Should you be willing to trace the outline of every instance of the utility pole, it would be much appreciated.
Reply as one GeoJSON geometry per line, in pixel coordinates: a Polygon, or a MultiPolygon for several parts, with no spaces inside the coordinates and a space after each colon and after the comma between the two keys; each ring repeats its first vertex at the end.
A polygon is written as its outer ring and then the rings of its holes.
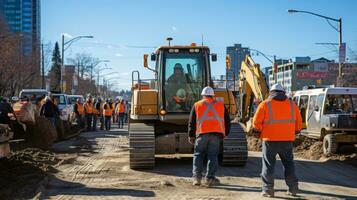
{"type": "Polygon", "coordinates": [[[61,48],[62,52],[61,66],[60,75],[60,91],[62,94],[63,90],[62,92],[63,88],[63,75],[64,75],[63,73],[64,69],[63,71],[64,65],[64,34],[62,34],[62,50],[61,48]]]}
{"type": "Polygon", "coordinates": [[[45,89],[45,68],[44,64],[45,66],[44,61],[44,46],[42,42],[41,47],[42,61],[41,65],[42,63],[42,71],[41,69],[42,73],[42,78],[41,85],[42,87],[40,88],[45,89]]]}

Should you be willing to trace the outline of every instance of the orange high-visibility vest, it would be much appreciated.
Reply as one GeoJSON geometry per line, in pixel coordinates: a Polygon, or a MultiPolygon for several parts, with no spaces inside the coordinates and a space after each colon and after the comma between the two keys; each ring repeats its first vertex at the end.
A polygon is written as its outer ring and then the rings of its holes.
{"type": "Polygon", "coordinates": [[[83,104],[77,102],[76,104],[77,106],[77,110],[80,115],[83,115],[84,113],[84,109],[83,104]]]}
{"type": "Polygon", "coordinates": [[[204,99],[200,101],[199,101],[194,104],[195,114],[196,112],[196,134],[203,134],[215,132],[216,133],[221,133],[225,136],[225,131],[224,110],[224,106],[222,102],[217,101],[213,99],[204,99]]]}
{"type": "Polygon", "coordinates": [[[96,108],[94,103],[93,106],[93,114],[98,115],[99,115],[99,112],[96,108]]]}
{"type": "Polygon", "coordinates": [[[125,104],[123,103],[119,103],[117,106],[117,113],[124,113],[125,111],[125,104]]]}
{"type": "Polygon", "coordinates": [[[87,102],[84,104],[84,108],[85,114],[93,114],[93,107],[92,103],[87,102]]]}
{"type": "Polygon", "coordinates": [[[295,103],[291,100],[287,99],[283,101],[278,101],[273,99],[269,99],[260,103],[255,114],[253,118],[253,127],[261,132],[260,137],[263,141],[295,141],[295,133],[301,130],[302,126],[302,121],[300,113],[298,108],[295,103]]]}
{"type": "Polygon", "coordinates": [[[106,103],[103,105],[103,112],[104,116],[112,116],[113,110],[114,109],[110,108],[110,104],[106,103]]]}

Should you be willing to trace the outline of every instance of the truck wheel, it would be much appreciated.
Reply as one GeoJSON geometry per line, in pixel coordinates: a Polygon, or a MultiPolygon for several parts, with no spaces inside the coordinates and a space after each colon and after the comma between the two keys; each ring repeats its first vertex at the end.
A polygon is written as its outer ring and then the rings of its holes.
{"type": "Polygon", "coordinates": [[[329,155],[337,153],[338,145],[338,143],[337,143],[335,135],[331,134],[328,134],[324,136],[323,143],[323,152],[325,155],[329,155]]]}

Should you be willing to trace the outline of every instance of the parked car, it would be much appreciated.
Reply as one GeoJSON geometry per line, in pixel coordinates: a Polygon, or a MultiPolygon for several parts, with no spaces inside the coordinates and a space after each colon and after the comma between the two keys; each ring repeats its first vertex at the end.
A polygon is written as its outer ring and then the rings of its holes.
{"type": "Polygon", "coordinates": [[[20,99],[29,98],[29,99],[32,103],[37,104],[40,99],[51,94],[50,92],[44,89],[24,89],[20,91],[19,97],[20,99]]]}
{"type": "Polygon", "coordinates": [[[68,96],[65,94],[52,94],[53,97],[55,102],[58,106],[60,113],[60,119],[71,124],[72,122],[70,117],[73,110],[73,107],[69,102],[68,96]]]}

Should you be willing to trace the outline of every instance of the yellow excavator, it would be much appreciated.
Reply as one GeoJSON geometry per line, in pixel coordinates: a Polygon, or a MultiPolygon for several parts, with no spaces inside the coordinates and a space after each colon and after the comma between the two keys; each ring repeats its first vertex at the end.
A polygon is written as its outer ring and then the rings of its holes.
{"type": "Polygon", "coordinates": [[[252,108],[253,95],[263,99],[267,96],[267,88],[258,65],[248,56],[242,64],[242,68],[239,83],[240,92],[234,90],[236,82],[234,80],[233,89],[229,88],[226,80],[226,87],[221,88],[215,87],[211,75],[210,61],[216,62],[217,58],[216,54],[210,53],[210,49],[206,46],[198,46],[194,43],[186,46],[161,46],[150,56],[151,60],[155,62],[155,67],[149,69],[148,62],[148,54],[144,54],[144,67],[152,71],[155,75],[155,79],[141,79],[139,71],[132,71],[132,86],[131,109],[129,123],[129,154],[130,166],[132,169],[145,168],[153,168],[155,165],[155,154],[193,153],[193,145],[189,144],[187,130],[190,110],[195,102],[201,99],[201,90],[208,85],[214,88],[216,100],[222,101],[228,110],[232,120],[230,133],[222,142],[220,154],[220,164],[225,165],[245,166],[248,155],[246,135],[244,129],[245,125],[248,121],[252,108]],[[265,87],[258,89],[260,85],[265,85],[265,87]],[[239,98],[242,103],[238,104],[239,98]],[[238,120],[235,119],[239,116],[238,120]]]}

